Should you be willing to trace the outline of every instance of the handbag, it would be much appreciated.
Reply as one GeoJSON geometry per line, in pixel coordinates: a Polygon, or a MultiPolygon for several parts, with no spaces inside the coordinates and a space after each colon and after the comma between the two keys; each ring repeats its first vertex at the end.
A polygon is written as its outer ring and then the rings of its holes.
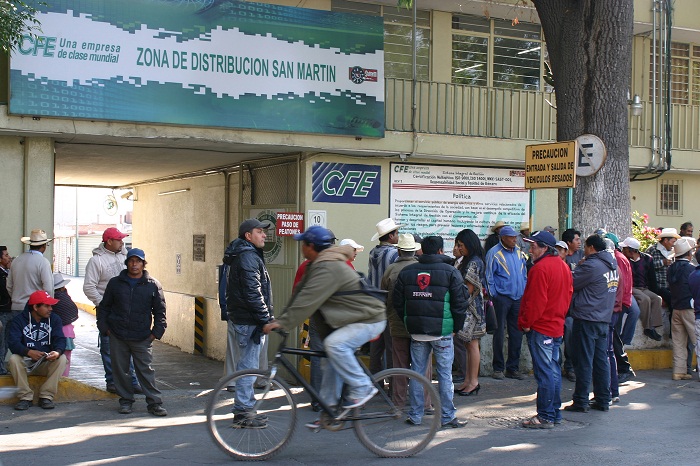
{"type": "Polygon", "coordinates": [[[464,324],[461,330],[457,331],[457,337],[463,341],[468,342],[483,337],[486,333],[485,325],[481,318],[477,312],[475,306],[470,305],[466,314],[464,324]]]}
{"type": "Polygon", "coordinates": [[[496,316],[495,310],[492,302],[489,299],[484,305],[485,316],[486,326],[486,333],[492,335],[498,328],[498,322],[496,316]]]}

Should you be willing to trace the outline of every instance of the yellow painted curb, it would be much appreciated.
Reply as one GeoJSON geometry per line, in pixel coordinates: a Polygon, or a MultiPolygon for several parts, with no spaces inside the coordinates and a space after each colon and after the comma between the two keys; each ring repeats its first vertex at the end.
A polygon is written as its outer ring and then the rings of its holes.
{"type": "MultiPolygon", "coordinates": [[[[116,399],[118,396],[105,391],[80,382],[74,379],[62,377],[59,381],[58,390],[55,400],[57,402],[87,401],[116,399]]],[[[35,394],[35,400],[38,399],[39,388],[46,378],[42,376],[29,376],[29,383],[35,394]]],[[[10,375],[0,376],[0,387],[15,387],[14,381],[10,375]]],[[[17,402],[18,398],[12,398],[8,399],[0,399],[0,404],[13,404],[17,402]]]]}
{"type": "Polygon", "coordinates": [[[94,316],[96,313],[95,306],[91,304],[80,303],[76,302],[76,306],[80,309],[94,316]]]}

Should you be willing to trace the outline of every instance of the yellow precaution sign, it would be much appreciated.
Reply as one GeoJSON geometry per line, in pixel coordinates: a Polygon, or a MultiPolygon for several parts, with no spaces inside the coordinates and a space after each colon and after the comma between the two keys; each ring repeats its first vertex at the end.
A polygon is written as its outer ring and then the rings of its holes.
{"type": "Polygon", "coordinates": [[[563,141],[552,143],[526,146],[525,163],[525,189],[553,188],[574,188],[576,183],[576,165],[577,141],[563,141]]]}

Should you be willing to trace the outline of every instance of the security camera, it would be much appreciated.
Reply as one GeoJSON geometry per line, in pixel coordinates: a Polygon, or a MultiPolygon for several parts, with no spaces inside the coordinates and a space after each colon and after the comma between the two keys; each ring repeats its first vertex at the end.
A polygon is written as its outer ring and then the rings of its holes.
{"type": "Polygon", "coordinates": [[[134,195],[133,191],[127,191],[127,192],[121,195],[122,200],[123,199],[127,199],[128,200],[134,195]]]}
{"type": "Polygon", "coordinates": [[[406,162],[407,159],[409,154],[403,153],[398,153],[399,157],[402,162],[406,162]]]}

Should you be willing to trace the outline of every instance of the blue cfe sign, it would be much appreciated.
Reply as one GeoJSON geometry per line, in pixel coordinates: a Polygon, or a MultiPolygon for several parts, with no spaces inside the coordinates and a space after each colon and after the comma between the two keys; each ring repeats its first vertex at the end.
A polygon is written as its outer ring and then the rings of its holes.
{"type": "Polygon", "coordinates": [[[312,168],[312,201],[317,202],[347,203],[358,204],[380,204],[380,192],[381,166],[337,163],[315,162],[312,168]]]}

